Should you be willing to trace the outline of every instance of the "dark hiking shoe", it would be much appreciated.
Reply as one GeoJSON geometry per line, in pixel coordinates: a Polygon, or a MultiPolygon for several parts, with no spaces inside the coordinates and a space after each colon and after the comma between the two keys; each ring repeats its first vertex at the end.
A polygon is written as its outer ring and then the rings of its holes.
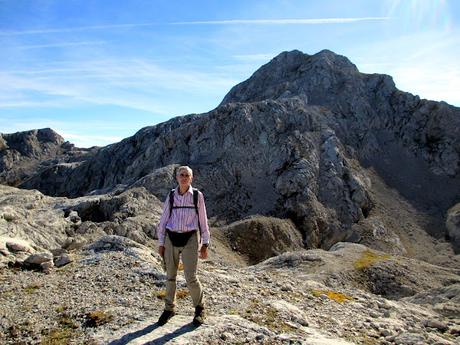
{"type": "Polygon", "coordinates": [[[203,324],[205,319],[205,315],[204,308],[200,306],[199,306],[195,308],[195,315],[193,319],[193,325],[198,326],[202,325],[203,324]]]}
{"type": "Polygon", "coordinates": [[[166,324],[169,320],[171,318],[175,315],[175,312],[170,310],[164,310],[159,319],[158,320],[158,325],[162,326],[166,324]]]}

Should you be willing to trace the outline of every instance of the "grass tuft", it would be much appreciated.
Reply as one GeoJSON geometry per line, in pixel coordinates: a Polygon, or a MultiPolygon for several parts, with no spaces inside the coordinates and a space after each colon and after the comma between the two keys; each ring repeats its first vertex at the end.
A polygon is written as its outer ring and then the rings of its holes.
{"type": "Polygon", "coordinates": [[[112,315],[100,310],[95,310],[97,311],[93,311],[86,314],[86,325],[89,327],[96,327],[109,322],[113,319],[112,315]]]}
{"type": "Polygon", "coordinates": [[[37,283],[33,283],[24,288],[23,291],[28,294],[32,294],[33,293],[41,287],[41,285],[37,283]]]}
{"type": "Polygon", "coordinates": [[[248,308],[240,315],[244,318],[251,321],[256,323],[278,333],[287,333],[295,331],[296,329],[282,320],[278,314],[278,311],[274,308],[270,306],[264,305],[257,301],[253,301],[250,307],[248,308]]]}
{"type": "Polygon", "coordinates": [[[41,340],[40,345],[65,345],[70,344],[70,340],[71,340],[73,336],[73,332],[72,330],[67,328],[62,328],[64,329],[55,329],[53,330],[46,336],[41,340]]]}

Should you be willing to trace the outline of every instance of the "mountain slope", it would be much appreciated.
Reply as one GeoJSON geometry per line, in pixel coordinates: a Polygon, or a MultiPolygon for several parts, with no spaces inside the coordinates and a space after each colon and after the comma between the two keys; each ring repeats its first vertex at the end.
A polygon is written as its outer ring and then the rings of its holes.
{"type": "MultiPolygon", "coordinates": [[[[74,197],[92,193],[99,193],[141,184],[163,201],[166,188],[155,182],[156,177],[172,176],[174,167],[181,163],[191,165],[196,171],[195,185],[205,191],[210,215],[217,224],[223,224],[255,214],[291,219],[302,234],[305,247],[329,247],[337,241],[361,241],[370,231],[368,223],[382,223],[382,218],[392,218],[375,209],[371,171],[381,178],[387,186],[397,189],[405,200],[429,220],[418,227],[418,231],[425,231],[440,239],[446,234],[445,219],[447,210],[460,200],[459,156],[460,148],[460,110],[445,103],[422,100],[419,97],[397,90],[390,76],[362,73],[346,58],[326,50],[312,56],[296,51],[282,53],[257,71],[246,81],[234,87],[215,110],[204,114],[179,117],[158,125],[142,129],[132,137],[100,149],[77,164],[56,164],[23,182],[20,187],[38,189],[47,194],[74,197]]],[[[404,246],[393,246],[400,231],[396,223],[384,229],[388,235],[383,239],[374,238],[381,246],[403,253],[408,251],[404,246]]]]}

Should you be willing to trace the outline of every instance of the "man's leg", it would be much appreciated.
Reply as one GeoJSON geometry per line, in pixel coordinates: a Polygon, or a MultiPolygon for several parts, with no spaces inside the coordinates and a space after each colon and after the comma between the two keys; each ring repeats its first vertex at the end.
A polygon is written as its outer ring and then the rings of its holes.
{"type": "Polygon", "coordinates": [[[166,267],[167,276],[166,287],[165,310],[175,311],[176,282],[176,280],[180,254],[178,248],[174,247],[171,242],[168,236],[166,236],[165,243],[165,256],[164,256],[166,267]]]}
{"type": "Polygon", "coordinates": [[[182,260],[184,267],[184,273],[187,283],[188,288],[190,292],[193,302],[195,308],[204,306],[203,295],[202,287],[197,277],[198,253],[198,246],[199,246],[197,233],[195,233],[189,240],[187,244],[183,249],[182,254],[182,260]]]}

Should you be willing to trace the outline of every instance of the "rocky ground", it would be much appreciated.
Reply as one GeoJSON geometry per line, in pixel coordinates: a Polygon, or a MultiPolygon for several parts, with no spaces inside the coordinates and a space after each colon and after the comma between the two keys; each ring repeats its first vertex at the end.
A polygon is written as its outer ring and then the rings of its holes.
{"type": "Polygon", "coordinates": [[[183,275],[178,276],[178,314],[163,328],[155,324],[163,308],[164,278],[160,260],[154,250],[126,238],[117,236],[106,236],[81,249],[69,251],[70,263],[60,267],[52,267],[48,272],[10,267],[1,268],[0,309],[0,344],[162,344],[166,342],[180,344],[434,344],[458,344],[460,340],[460,271],[453,269],[445,268],[398,256],[391,256],[357,244],[339,243],[329,250],[303,250],[285,253],[252,266],[243,265],[243,260],[230,261],[215,250],[220,244],[211,249],[210,258],[201,262],[199,273],[207,298],[208,320],[203,326],[196,328],[191,325],[193,310],[183,275]]]}

